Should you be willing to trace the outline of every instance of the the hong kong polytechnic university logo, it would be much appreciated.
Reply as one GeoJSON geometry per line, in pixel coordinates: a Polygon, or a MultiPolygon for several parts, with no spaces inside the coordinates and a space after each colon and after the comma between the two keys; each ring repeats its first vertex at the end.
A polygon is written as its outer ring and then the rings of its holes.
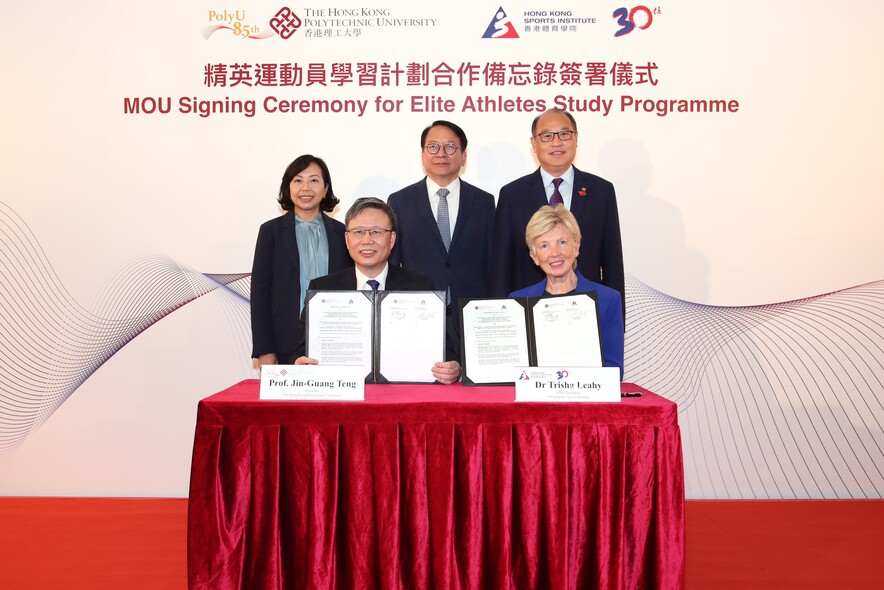
{"type": "Polygon", "coordinates": [[[270,21],[270,27],[283,39],[288,39],[301,27],[302,23],[301,19],[288,7],[282,7],[270,21]]]}
{"type": "Polygon", "coordinates": [[[303,24],[301,19],[290,7],[281,7],[266,25],[258,24],[248,18],[246,10],[224,10],[220,11],[208,10],[208,21],[212,24],[202,27],[202,35],[207,39],[217,31],[226,30],[236,37],[248,39],[266,39],[277,35],[284,40],[291,38],[303,24]]]}

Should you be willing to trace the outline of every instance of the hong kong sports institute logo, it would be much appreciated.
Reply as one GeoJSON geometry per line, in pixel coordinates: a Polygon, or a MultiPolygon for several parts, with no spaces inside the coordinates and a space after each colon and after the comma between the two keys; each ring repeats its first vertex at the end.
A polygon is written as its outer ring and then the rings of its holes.
{"type": "Polygon", "coordinates": [[[496,12],[482,37],[483,38],[492,38],[496,39],[503,38],[520,38],[511,20],[501,6],[496,12]]]}

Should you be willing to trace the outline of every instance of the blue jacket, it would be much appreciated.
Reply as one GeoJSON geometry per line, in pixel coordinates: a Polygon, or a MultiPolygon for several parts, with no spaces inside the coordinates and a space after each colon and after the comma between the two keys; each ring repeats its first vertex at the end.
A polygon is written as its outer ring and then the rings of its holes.
{"type": "MultiPolygon", "coordinates": [[[[624,356],[624,326],[620,293],[613,289],[587,279],[577,272],[577,282],[576,293],[584,293],[592,291],[596,291],[602,343],[603,365],[607,367],[620,367],[621,381],[623,376],[624,356]]],[[[510,297],[537,297],[545,295],[546,279],[534,285],[510,293],[510,297]]]]}

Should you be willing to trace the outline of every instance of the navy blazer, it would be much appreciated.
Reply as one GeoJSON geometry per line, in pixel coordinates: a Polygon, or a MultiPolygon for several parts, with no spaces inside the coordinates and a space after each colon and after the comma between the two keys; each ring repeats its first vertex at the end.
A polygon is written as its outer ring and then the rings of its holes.
{"type": "MultiPolygon", "coordinates": [[[[295,232],[295,215],[293,211],[288,212],[261,225],[258,234],[252,269],[250,303],[253,346],[252,355],[255,359],[263,354],[275,353],[279,363],[289,363],[300,339],[299,309],[300,293],[300,261],[295,232]]],[[[330,273],[353,265],[344,241],[345,226],[322,212],[322,217],[328,241],[329,256],[328,265],[330,273]]]]}
{"type": "MultiPolygon", "coordinates": [[[[576,293],[586,293],[592,291],[597,292],[597,300],[599,321],[602,343],[603,365],[607,367],[619,367],[621,381],[623,377],[624,357],[624,328],[620,295],[617,291],[587,279],[578,271],[576,293]]],[[[540,283],[510,293],[510,297],[539,297],[544,295],[547,281],[545,277],[540,283]]]]}
{"type": "Polygon", "coordinates": [[[491,245],[494,217],[494,196],[461,179],[458,212],[449,249],[445,250],[428,197],[426,178],[390,195],[387,202],[396,214],[398,223],[396,242],[390,258],[390,264],[421,273],[433,280],[434,290],[447,291],[450,287],[452,306],[456,308],[459,298],[481,298],[489,296],[489,277],[491,266],[491,245]]]}
{"type": "MultiPolygon", "coordinates": [[[[395,291],[436,291],[431,280],[423,275],[390,265],[389,266],[384,290],[395,291]]],[[[308,286],[308,290],[328,291],[357,290],[355,269],[348,268],[329,275],[312,279],[308,286]]],[[[302,314],[300,320],[299,343],[292,358],[292,362],[306,353],[306,314],[302,314]]],[[[447,360],[458,360],[458,350],[451,350],[455,338],[459,340],[457,334],[447,334],[447,360]]]]}
{"type": "MultiPolygon", "coordinates": [[[[574,185],[570,210],[577,220],[581,233],[581,243],[577,269],[588,279],[620,292],[623,312],[625,317],[625,293],[623,260],[619,219],[614,187],[609,181],[574,168],[574,185]]],[[[525,240],[526,226],[532,215],[548,202],[539,167],[535,172],[514,181],[501,188],[495,216],[494,233],[492,252],[491,288],[492,296],[503,297],[514,290],[531,285],[545,278],[541,269],[531,260],[525,240]]]]}

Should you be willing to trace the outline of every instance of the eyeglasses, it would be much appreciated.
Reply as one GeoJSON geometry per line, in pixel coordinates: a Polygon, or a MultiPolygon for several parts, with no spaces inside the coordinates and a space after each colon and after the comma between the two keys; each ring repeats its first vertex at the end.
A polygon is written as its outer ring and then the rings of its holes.
{"type": "Polygon", "coordinates": [[[571,140],[576,133],[575,131],[565,130],[564,131],[552,132],[543,132],[536,135],[541,141],[547,143],[553,141],[553,139],[556,135],[562,141],[567,141],[571,140]]]}
{"type": "Polygon", "coordinates": [[[394,230],[378,228],[355,228],[344,231],[356,239],[362,239],[367,235],[374,239],[379,239],[387,232],[391,232],[394,230]]]}
{"type": "Polygon", "coordinates": [[[439,153],[440,149],[444,150],[444,153],[448,155],[452,155],[456,153],[461,148],[454,144],[448,143],[450,144],[441,145],[437,143],[429,143],[424,148],[429,154],[434,155],[439,153]]]}

